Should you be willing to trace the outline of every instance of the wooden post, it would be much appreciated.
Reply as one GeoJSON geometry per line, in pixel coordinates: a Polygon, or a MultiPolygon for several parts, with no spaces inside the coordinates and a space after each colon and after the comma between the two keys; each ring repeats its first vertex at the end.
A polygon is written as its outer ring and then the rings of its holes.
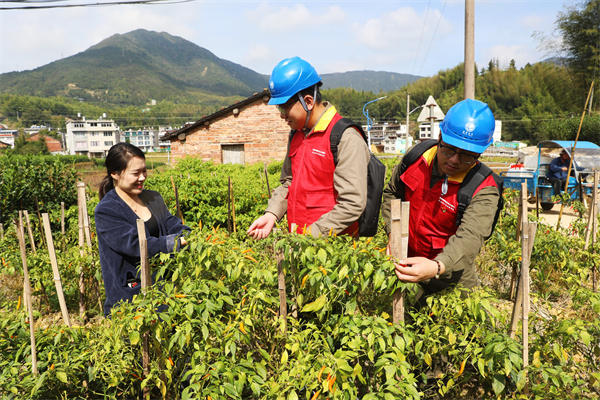
{"type": "Polygon", "coordinates": [[[25,245],[24,231],[23,226],[22,211],[19,211],[19,219],[17,229],[17,233],[22,261],[23,268],[24,284],[25,298],[28,305],[28,314],[30,330],[32,369],[33,374],[37,375],[37,363],[36,348],[32,302],[31,293],[31,285],[28,273],[25,245]]]}
{"type": "MultiPolygon", "coordinates": [[[[391,226],[390,247],[392,258],[396,262],[400,259],[406,258],[408,246],[408,238],[409,216],[410,204],[397,199],[391,201],[391,226]]],[[[404,322],[404,294],[401,290],[396,290],[393,295],[393,324],[404,322]]]]}
{"type": "Polygon", "coordinates": [[[276,257],[278,272],[278,285],[280,305],[280,310],[279,315],[283,322],[283,332],[286,333],[287,331],[287,296],[285,282],[285,277],[283,267],[284,255],[282,250],[278,250],[276,253],[276,257]]]}
{"type": "Polygon", "coordinates": [[[237,232],[236,222],[235,211],[235,198],[234,193],[233,184],[230,180],[231,205],[232,222],[233,228],[233,233],[237,232]]]}
{"type": "MultiPolygon", "coordinates": [[[[581,117],[580,122],[576,136],[575,140],[571,149],[571,156],[567,173],[567,177],[564,189],[564,193],[568,193],[568,187],[570,179],[570,175],[574,159],[575,151],[582,126],[584,119],[586,111],[587,105],[593,92],[594,81],[592,81],[584,107],[581,117]]],[[[561,205],[557,222],[556,230],[560,229],[561,220],[564,208],[564,202],[561,202],[561,205]]]]}
{"type": "MultiPolygon", "coordinates": [[[[147,241],[144,221],[141,219],[137,219],[137,227],[139,244],[140,256],[141,280],[141,289],[142,295],[145,295],[147,290],[152,284],[152,279],[148,262],[147,241]]],[[[149,374],[149,366],[150,362],[149,349],[149,337],[148,333],[144,333],[142,338],[143,350],[143,355],[142,355],[144,378],[146,378],[149,374]]],[[[143,390],[143,395],[144,399],[148,399],[150,395],[150,387],[148,384],[143,390]]]]}
{"type": "Polygon", "coordinates": [[[227,200],[228,209],[227,220],[227,227],[229,235],[233,231],[231,213],[231,196],[232,198],[231,191],[231,178],[229,175],[228,180],[228,186],[227,195],[228,193],[227,200]]]}
{"type": "Polygon", "coordinates": [[[590,203],[588,221],[587,227],[585,233],[585,239],[584,250],[588,250],[589,240],[591,234],[595,234],[594,224],[597,223],[597,211],[596,204],[598,200],[597,194],[597,190],[599,182],[599,171],[594,171],[594,177],[592,193],[592,199],[590,203]]]}
{"type": "Polygon", "coordinates": [[[91,247],[91,235],[89,223],[89,217],[87,208],[87,204],[85,190],[85,186],[84,182],[78,182],[77,185],[78,203],[81,210],[81,219],[86,243],[88,247],[91,247]]]}
{"type": "Polygon", "coordinates": [[[46,236],[46,241],[48,245],[49,256],[53,272],[53,276],[57,292],[57,294],[63,317],[64,322],[67,326],[71,327],[68,311],[65,300],[64,295],[60,273],[58,267],[54,245],[52,235],[48,213],[42,213],[43,222],[46,236]]]}
{"type": "Polygon", "coordinates": [[[171,180],[173,189],[175,195],[176,207],[176,211],[183,224],[185,224],[185,223],[180,205],[177,186],[175,185],[173,176],[171,176],[171,180]]]}
{"type": "MultiPolygon", "coordinates": [[[[84,222],[85,217],[83,207],[85,203],[85,186],[84,182],[77,182],[76,184],[78,203],[78,226],[80,255],[83,257],[85,253],[84,247],[85,243],[84,222]]],[[[79,316],[84,319],[86,311],[85,300],[85,267],[82,263],[80,266],[79,281],[79,316]]]]}
{"type": "Polygon", "coordinates": [[[30,223],[29,215],[27,210],[23,210],[23,212],[28,233],[33,254],[35,255],[37,254],[36,249],[36,247],[30,223]]]}
{"type": "MultiPolygon", "coordinates": [[[[529,358],[528,348],[529,344],[528,327],[529,329],[528,318],[530,307],[529,267],[531,255],[537,227],[537,222],[530,223],[526,221],[523,225],[522,265],[521,282],[521,286],[523,289],[522,312],[522,333],[523,355],[523,365],[524,369],[529,365],[528,356],[529,358]]],[[[528,382],[526,384],[525,389],[525,394],[528,394],[529,390],[528,382]]]]}
{"type": "Polygon", "coordinates": [[[61,202],[61,213],[60,217],[61,231],[61,235],[64,235],[65,233],[65,206],[64,202],[61,202]]]}
{"type": "Polygon", "coordinates": [[[271,198],[271,194],[270,187],[269,183],[267,165],[265,161],[264,164],[264,171],[266,183],[267,194],[269,199],[271,198]]]}
{"type": "MultiPolygon", "coordinates": [[[[523,287],[520,283],[518,285],[514,299],[515,303],[513,309],[511,319],[511,325],[509,331],[509,336],[514,339],[522,306],[523,287]]],[[[527,185],[525,181],[521,185],[521,200],[519,210],[519,220],[521,221],[520,228],[523,233],[527,222],[527,185]]],[[[517,274],[516,269],[511,280],[511,295],[513,290],[514,285],[517,280],[516,278],[517,274]]],[[[523,243],[522,235],[521,235],[522,248],[530,245],[523,243]]],[[[521,261],[523,261],[523,257],[521,257],[521,261]]]]}
{"type": "Polygon", "coordinates": [[[0,240],[4,239],[4,230],[3,225],[4,224],[0,223],[0,240]]]}
{"type": "MultiPolygon", "coordinates": [[[[528,196],[527,187],[525,181],[521,185],[521,196],[518,209],[517,221],[516,230],[517,230],[516,237],[517,242],[520,240],[524,222],[527,222],[528,209],[527,202],[528,196]]],[[[512,269],[510,286],[509,291],[509,299],[514,301],[515,297],[515,285],[517,281],[517,269],[516,265],[513,265],[512,269]]]]}

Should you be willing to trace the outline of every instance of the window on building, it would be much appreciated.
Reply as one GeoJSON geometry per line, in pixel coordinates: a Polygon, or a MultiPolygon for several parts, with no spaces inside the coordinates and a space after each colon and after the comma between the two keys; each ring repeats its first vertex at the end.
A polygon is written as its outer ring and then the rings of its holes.
{"type": "Polygon", "coordinates": [[[113,141],[104,141],[104,145],[107,146],[111,146],[113,145],[113,141]]]}
{"type": "Polygon", "coordinates": [[[222,153],[222,164],[240,164],[244,165],[245,163],[244,148],[244,144],[230,144],[226,145],[221,145],[222,153]]]}
{"type": "Polygon", "coordinates": [[[75,147],[79,149],[83,149],[87,147],[87,142],[82,142],[80,141],[75,143],[75,147]]]}
{"type": "Polygon", "coordinates": [[[95,147],[99,146],[99,141],[90,141],[90,145],[91,147],[95,147]]]}
{"type": "MultiPolygon", "coordinates": [[[[106,137],[112,137],[113,135],[113,133],[112,132],[108,132],[106,131],[102,134],[106,137]]],[[[126,135],[128,135],[127,132],[126,135]]]]}

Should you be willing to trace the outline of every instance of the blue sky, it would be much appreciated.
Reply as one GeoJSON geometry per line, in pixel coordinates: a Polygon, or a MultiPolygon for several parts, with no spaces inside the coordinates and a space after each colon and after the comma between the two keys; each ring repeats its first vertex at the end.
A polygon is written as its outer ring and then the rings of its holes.
{"type": "MultiPolygon", "coordinates": [[[[34,69],[56,60],[76,54],[117,33],[123,34],[140,28],[179,36],[209,50],[219,57],[242,65],[260,73],[269,74],[275,64],[285,57],[299,56],[312,63],[319,73],[326,73],[365,70],[387,71],[427,76],[435,75],[438,71],[452,68],[464,60],[464,1],[454,0],[388,1],[330,1],[324,0],[298,1],[192,0],[152,5],[120,5],[29,10],[0,10],[0,73],[34,69]]],[[[548,54],[540,48],[540,41],[532,36],[536,31],[547,37],[544,44],[549,45],[558,13],[576,3],[572,0],[475,0],[475,60],[479,68],[486,67],[492,58],[497,58],[503,67],[513,58],[518,67],[547,58],[548,54]]],[[[81,4],[87,1],[63,0],[62,4],[81,4]]],[[[13,3],[0,1],[0,6],[6,6],[13,3]]]]}

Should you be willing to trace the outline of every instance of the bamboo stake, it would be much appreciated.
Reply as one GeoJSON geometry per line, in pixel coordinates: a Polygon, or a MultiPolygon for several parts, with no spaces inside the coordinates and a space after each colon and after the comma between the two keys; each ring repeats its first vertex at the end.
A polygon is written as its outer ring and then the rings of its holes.
{"type": "Polygon", "coordinates": [[[233,231],[234,233],[237,232],[236,222],[235,211],[235,200],[234,193],[233,184],[230,180],[231,205],[231,211],[232,217],[233,231]]]}
{"type": "Polygon", "coordinates": [[[597,196],[597,190],[599,182],[599,171],[594,171],[594,177],[592,193],[592,200],[589,209],[588,222],[585,233],[585,239],[584,250],[588,250],[590,235],[592,232],[595,233],[595,229],[593,229],[594,223],[597,223],[597,212],[596,203],[598,199],[597,196]]]}
{"type": "MultiPolygon", "coordinates": [[[[574,143],[572,147],[570,161],[567,173],[567,177],[564,190],[565,193],[568,193],[568,186],[570,178],[570,175],[572,167],[575,154],[575,150],[583,122],[586,111],[587,112],[586,108],[591,95],[593,92],[594,81],[592,81],[586,100],[581,117],[580,122],[574,143]]],[[[556,230],[559,229],[564,208],[564,202],[561,202],[561,206],[557,223],[556,230]]]]}
{"type": "Polygon", "coordinates": [[[65,206],[64,202],[61,202],[61,214],[60,218],[61,226],[61,235],[64,235],[65,233],[65,206]]]}
{"type": "Polygon", "coordinates": [[[173,189],[175,195],[176,207],[176,211],[183,224],[185,224],[185,223],[180,205],[178,191],[177,185],[176,187],[173,176],[171,176],[171,180],[173,189]]]}
{"type": "Polygon", "coordinates": [[[4,239],[4,230],[3,225],[4,224],[0,223],[0,240],[4,239]]]}
{"type": "Polygon", "coordinates": [[[227,196],[228,201],[227,202],[228,208],[227,221],[227,225],[228,233],[231,234],[232,230],[231,208],[231,178],[229,175],[228,180],[228,187],[227,191],[228,197],[227,196]]]}
{"type": "MultiPolygon", "coordinates": [[[[144,221],[141,219],[137,219],[137,226],[139,246],[140,256],[141,280],[141,289],[142,295],[145,295],[147,290],[152,284],[152,280],[148,262],[147,241],[144,221]]],[[[142,338],[143,350],[143,366],[144,378],[148,378],[149,372],[150,359],[149,352],[149,337],[148,333],[144,333],[142,338]]],[[[146,385],[143,390],[143,395],[144,399],[149,399],[150,393],[150,386],[146,385]]]]}
{"type": "Polygon", "coordinates": [[[29,277],[27,264],[23,223],[23,215],[22,211],[19,211],[19,219],[17,233],[22,260],[24,279],[24,286],[26,302],[28,305],[28,311],[30,331],[32,365],[32,372],[36,375],[38,374],[37,367],[36,344],[34,327],[33,310],[31,294],[31,285],[29,277]]]}
{"type": "Polygon", "coordinates": [[[85,190],[85,186],[84,182],[78,182],[77,185],[78,203],[81,210],[81,219],[83,226],[83,231],[85,238],[86,243],[88,247],[91,247],[91,236],[89,220],[85,190]]]}
{"type": "MultiPolygon", "coordinates": [[[[593,229],[592,240],[592,254],[594,254],[595,250],[597,234],[598,223],[597,212],[600,207],[600,200],[596,202],[595,210],[596,208],[596,215],[594,219],[593,229]]],[[[597,291],[596,274],[596,263],[597,262],[593,261],[592,270],[592,275],[593,291],[595,292],[597,291]]]]}
{"type": "Polygon", "coordinates": [[[42,215],[45,232],[46,236],[46,240],[48,245],[49,256],[53,272],[53,276],[57,292],[57,294],[63,317],[64,323],[71,328],[71,324],[65,300],[64,295],[60,273],[58,267],[54,245],[52,235],[48,213],[43,213],[42,215]]]}
{"type": "Polygon", "coordinates": [[[23,210],[23,212],[28,233],[33,254],[35,255],[37,254],[35,242],[30,223],[29,215],[27,210],[23,210]]]}
{"type": "MultiPolygon", "coordinates": [[[[409,212],[410,208],[410,203],[397,199],[391,201],[391,224],[390,247],[392,258],[396,261],[407,257],[408,243],[409,212]]],[[[396,290],[393,295],[393,324],[404,322],[405,306],[404,292],[400,290],[396,290]]]]}
{"type": "Polygon", "coordinates": [[[278,250],[276,253],[276,257],[278,272],[278,283],[280,306],[280,317],[283,321],[283,332],[286,333],[287,331],[287,295],[286,291],[284,269],[283,270],[284,255],[282,250],[278,250]]]}
{"type": "MultiPolygon", "coordinates": [[[[523,301],[523,286],[518,280],[516,295],[514,298],[515,303],[514,304],[511,319],[511,325],[509,331],[509,336],[514,339],[515,337],[523,301]]],[[[525,225],[527,222],[527,185],[524,181],[521,186],[521,200],[520,205],[523,206],[519,208],[520,212],[520,220],[524,222],[521,223],[521,229],[524,234],[525,225]]],[[[522,248],[523,250],[523,246],[530,246],[528,244],[523,243],[523,235],[521,235],[522,248]]],[[[511,291],[514,284],[511,280],[511,291]]],[[[521,272],[521,280],[522,278],[522,270],[521,272]]],[[[521,256],[521,261],[524,259],[521,256]]]]}
{"type": "MultiPolygon", "coordinates": [[[[537,228],[537,222],[530,223],[528,222],[524,224],[524,235],[526,234],[527,238],[524,237],[522,252],[522,279],[521,286],[523,287],[522,324],[523,363],[524,370],[529,364],[529,319],[530,305],[529,268],[533,244],[537,228]]],[[[524,391],[527,396],[529,393],[529,385],[527,382],[524,391]]]]}
{"type": "Polygon", "coordinates": [[[267,194],[269,199],[271,198],[271,194],[270,187],[269,183],[267,165],[265,161],[264,164],[264,173],[266,182],[267,194]]]}
{"type": "MultiPolygon", "coordinates": [[[[85,243],[84,232],[84,223],[83,221],[84,217],[82,205],[83,204],[82,197],[82,193],[80,187],[85,184],[82,182],[77,182],[76,186],[78,201],[78,225],[79,241],[80,255],[82,259],[85,254],[84,243],[85,243]]],[[[86,311],[85,300],[85,269],[83,263],[78,267],[80,267],[79,278],[79,316],[84,319],[86,311]]]]}

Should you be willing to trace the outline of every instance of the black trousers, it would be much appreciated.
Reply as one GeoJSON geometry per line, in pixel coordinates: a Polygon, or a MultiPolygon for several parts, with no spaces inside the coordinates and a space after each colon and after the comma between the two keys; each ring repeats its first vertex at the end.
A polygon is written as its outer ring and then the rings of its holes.
{"type": "Polygon", "coordinates": [[[548,178],[553,188],[554,195],[558,195],[561,191],[562,192],[566,184],[566,178],[564,179],[555,178],[551,177],[553,178],[548,178]]]}

